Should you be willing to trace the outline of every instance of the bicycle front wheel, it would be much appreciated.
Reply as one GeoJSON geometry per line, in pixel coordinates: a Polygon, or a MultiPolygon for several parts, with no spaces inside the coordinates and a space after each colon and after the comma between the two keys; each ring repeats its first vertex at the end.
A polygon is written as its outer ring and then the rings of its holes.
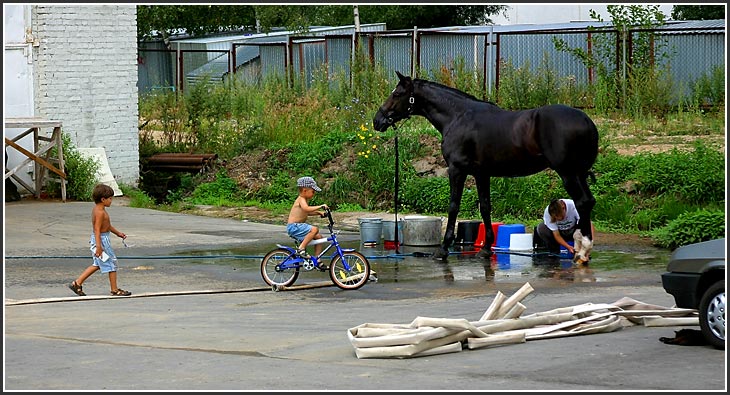
{"type": "Polygon", "coordinates": [[[262,260],[261,265],[261,274],[264,281],[270,286],[290,286],[296,281],[299,275],[299,265],[290,265],[291,267],[282,268],[281,264],[286,262],[292,255],[289,251],[283,248],[277,248],[266,254],[262,260]]]}
{"type": "Polygon", "coordinates": [[[364,285],[369,279],[371,270],[369,262],[365,256],[358,252],[346,252],[341,256],[336,256],[331,262],[329,271],[331,280],[340,288],[346,290],[353,290],[358,289],[364,285]]]}

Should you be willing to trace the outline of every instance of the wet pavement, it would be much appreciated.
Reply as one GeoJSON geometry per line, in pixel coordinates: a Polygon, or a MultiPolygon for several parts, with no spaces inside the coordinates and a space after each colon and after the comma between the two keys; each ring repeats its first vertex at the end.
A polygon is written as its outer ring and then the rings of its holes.
{"type": "MultiPolygon", "coordinates": [[[[137,293],[189,291],[199,289],[235,289],[265,286],[260,274],[260,262],[264,254],[279,244],[292,244],[283,226],[248,222],[231,219],[194,216],[154,210],[112,205],[108,210],[114,226],[128,235],[125,247],[116,236],[111,239],[119,260],[119,286],[137,293]]],[[[545,287],[564,287],[571,284],[595,284],[630,285],[640,283],[660,285],[660,276],[664,269],[671,253],[667,250],[644,246],[596,245],[589,266],[575,267],[569,258],[556,259],[521,251],[495,254],[488,260],[476,258],[473,245],[454,245],[446,264],[430,258],[439,246],[401,246],[398,250],[387,248],[381,243],[371,247],[362,244],[357,231],[342,230],[337,237],[343,247],[356,249],[368,257],[379,282],[383,284],[398,283],[400,289],[411,285],[416,293],[421,287],[451,289],[472,284],[482,292],[480,285],[509,285],[540,282],[545,287]]],[[[90,262],[87,249],[92,202],[67,202],[26,201],[5,204],[5,299],[21,299],[68,296],[69,290],[59,284],[72,281],[90,262]]],[[[84,285],[87,294],[107,294],[108,281],[96,273],[84,285]]],[[[328,274],[316,271],[302,273],[296,285],[328,280],[328,274]]]]}
{"type": "MultiPolygon", "coordinates": [[[[384,284],[397,283],[402,289],[411,285],[416,293],[421,288],[439,288],[450,289],[472,285],[481,292],[479,285],[519,284],[540,282],[544,287],[564,287],[571,284],[609,283],[622,286],[640,283],[661,285],[660,274],[664,271],[670,253],[662,249],[628,246],[618,251],[614,245],[609,249],[597,246],[588,265],[575,266],[569,258],[558,258],[524,252],[498,252],[488,260],[475,257],[476,251],[469,245],[456,246],[445,263],[431,259],[438,246],[402,246],[397,250],[384,248],[382,244],[367,246],[361,245],[358,232],[341,232],[338,237],[343,247],[356,249],[368,258],[379,282],[384,284]]],[[[194,289],[232,289],[266,287],[260,275],[260,263],[265,253],[279,244],[290,244],[286,234],[268,233],[268,239],[253,243],[236,240],[225,248],[218,245],[191,245],[189,249],[178,247],[149,248],[138,236],[130,235],[127,240],[128,247],[123,247],[118,239],[113,241],[120,265],[118,274],[120,287],[139,292],[176,292],[194,289]],[[164,281],[165,277],[181,277],[190,277],[184,283],[164,281]]],[[[6,254],[5,273],[5,298],[20,299],[68,296],[69,290],[58,286],[59,281],[72,281],[89,262],[85,249],[75,248],[66,252],[20,255],[6,254]]],[[[106,294],[107,280],[95,274],[84,285],[87,294],[106,294]]],[[[295,285],[328,281],[328,273],[314,270],[310,272],[303,271],[295,285]]],[[[220,232],[227,237],[232,232],[220,232]]],[[[195,220],[206,221],[206,216],[195,220]]],[[[247,224],[254,227],[260,224],[247,224]]],[[[215,232],[204,231],[209,235],[215,232]]]]}

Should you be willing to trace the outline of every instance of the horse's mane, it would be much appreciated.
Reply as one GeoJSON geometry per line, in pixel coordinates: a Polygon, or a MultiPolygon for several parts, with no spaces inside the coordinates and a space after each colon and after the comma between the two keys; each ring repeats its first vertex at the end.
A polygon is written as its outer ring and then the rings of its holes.
{"type": "Polygon", "coordinates": [[[486,103],[493,105],[498,107],[496,103],[490,101],[486,101],[478,98],[472,95],[452,87],[439,83],[427,80],[421,79],[413,79],[414,83],[418,82],[419,84],[427,85],[448,91],[452,94],[459,96],[463,98],[486,103]]]}

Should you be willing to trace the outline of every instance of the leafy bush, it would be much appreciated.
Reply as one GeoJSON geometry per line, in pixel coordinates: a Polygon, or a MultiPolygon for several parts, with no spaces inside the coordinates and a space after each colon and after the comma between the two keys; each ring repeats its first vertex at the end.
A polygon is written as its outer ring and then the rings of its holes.
{"type": "Polygon", "coordinates": [[[674,249],[680,246],[725,237],[725,213],[722,211],[710,211],[702,209],[692,212],[688,212],[680,215],[666,226],[655,230],[651,232],[651,236],[657,246],[674,249]]]}
{"type": "MultiPolygon", "coordinates": [[[[70,135],[64,132],[62,135],[62,146],[64,161],[64,168],[66,175],[66,194],[68,199],[72,199],[80,201],[92,201],[92,192],[94,187],[98,181],[98,174],[101,164],[93,158],[82,156],[71,141],[70,135]]],[[[60,184],[56,178],[50,179],[46,182],[46,191],[50,196],[59,197],[61,188],[60,184]]],[[[51,151],[51,156],[57,156],[57,152],[54,147],[51,151]]]]}
{"type": "Polygon", "coordinates": [[[215,181],[207,183],[202,183],[197,186],[189,199],[190,203],[204,205],[216,205],[220,206],[232,202],[238,198],[239,190],[237,185],[234,180],[227,176],[224,171],[218,171],[215,181]]]}
{"type": "Polygon", "coordinates": [[[407,209],[420,213],[442,213],[448,211],[449,201],[449,184],[448,179],[441,177],[413,177],[403,187],[403,192],[401,202],[407,209]]]}
{"type": "Polygon", "coordinates": [[[553,170],[539,172],[531,176],[510,178],[502,177],[491,178],[491,191],[492,217],[499,218],[510,216],[521,218],[540,218],[549,201],[554,198],[566,198],[566,193],[558,176],[553,170]]]}
{"type": "MultiPolygon", "coordinates": [[[[287,202],[293,202],[297,195],[296,183],[292,181],[298,177],[294,177],[285,171],[278,171],[277,173],[269,175],[269,183],[258,191],[253,197],[266,202],[280,203],[287,202]]],[[[314,198],[318,198],[316,194],[314,198]]]]}
{"type": "Polygon", "coordinates": [[[725,175],[724,154],[710,148],[700,141],[695,143],[695,151],[685,152],[674,149],[670,152],[658,154],[650,153],[636,154],[637,167],[635,173],[643,192],[661,194],[665,193],[675,195],[679,198],[691,202],[719,202],[725,199],[725,175]]]}
{"type": "Polygon", "coordinates": [[[711,106],[717,109],[723,108],[725,103],[725,73],[724,66],[717,65],[713,67],[709,74],[702,75],[693,82],[691,98],[694,107],[698,107],[711,106]]]}
{"type": "Polygon", "coordinates": [[[144,192],[138,189],[125,184],[120,184],[119,187],[124,195],[130,198],[129,206],[137,208],[156,208],[155,201],[144,192]]]}

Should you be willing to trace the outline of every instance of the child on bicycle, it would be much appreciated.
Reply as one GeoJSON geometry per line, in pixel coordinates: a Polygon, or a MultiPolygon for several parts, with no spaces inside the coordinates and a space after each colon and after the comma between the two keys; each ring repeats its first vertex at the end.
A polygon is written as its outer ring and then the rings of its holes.
{"type": "MultiPolygon", "coordinates": [[[[304,259],[311,257],[306,253],[305,248],[312,240],[324,238],[319,232],[319,227],[306,223],[307,216],[317,215],[322,217],[326,214],[320,209],[326,209],[327,205],[323,204],[318,206],[310,206],[308,202],[314,197],[316,191],[321,191],[312,177],[304,177],[297,179],[298,195],[290,211],[287,223],[287,234],[301,243],[298,248],[300,254],[304,259]]],[[[315,255],[319,255],[322,249],[322,244],[315,244],[315,255]]]]}

